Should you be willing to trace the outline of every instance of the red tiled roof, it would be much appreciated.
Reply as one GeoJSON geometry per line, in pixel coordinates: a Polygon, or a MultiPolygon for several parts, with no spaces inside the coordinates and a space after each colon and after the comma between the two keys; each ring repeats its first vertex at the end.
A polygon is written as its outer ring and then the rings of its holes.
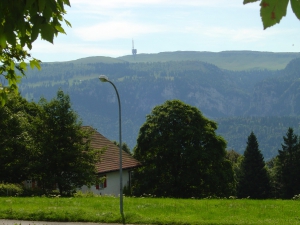
{"type": "MultiPolygon", "coordinates": [[[[96,164],[97,172],[99,173],[103,173],[120,170],[119,169],[119,147],[105,137],[101,134],[92,128],[90,127],[82,127],[85,128],[90,128],[94,130],[95,131],[91,138],[91,147],[95,149],[100,149],[104,147],[106,148],[106,149],[102,155],[101,153],[100,162],[96,164]]],[[[137,167],[141,165],[138,161],[131,156],[131,155],[124,151],[122,151],[122,169],[128,169],[137,167]]]]}

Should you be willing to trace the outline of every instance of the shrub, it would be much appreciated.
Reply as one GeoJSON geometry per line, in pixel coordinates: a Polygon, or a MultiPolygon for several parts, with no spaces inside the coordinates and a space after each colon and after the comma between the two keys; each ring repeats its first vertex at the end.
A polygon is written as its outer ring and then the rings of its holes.
{"type": "Polygon", "coordinates": [[[8,184],[0,183],[0,196],[18,196],[23,194],[23,190],[21,186],[22,185],[14,184],[8,184]]]}
{"type": "Polygon", "coordinates": [[[296,200],[300,200],[300,194],[296,195],[293,195],[295,196],[291,199],[296,200]]]}
{"type": "Polygon", "coordinates": [[[79,190],[80,191],[75,191],[77,192],[72,195],[75,197],[96,197],[99,196],[95,194],[91,191],[87,191],[89,192],[83,193],[83,192],[79,190]]]}
{"type": "Polygon", "coordinates": [[[123,194],[126,196],[132,196],[132,189],[130,187],[126,186],[124,186],[123,190],[123,194]]]}
{"type": "Polygon", "coordinates": [[[29,188],[23,187],[23,192],[22,196],[26,197],[37,196],[41,196],[45,194],[45,192],[40,188],[29,188]]]}

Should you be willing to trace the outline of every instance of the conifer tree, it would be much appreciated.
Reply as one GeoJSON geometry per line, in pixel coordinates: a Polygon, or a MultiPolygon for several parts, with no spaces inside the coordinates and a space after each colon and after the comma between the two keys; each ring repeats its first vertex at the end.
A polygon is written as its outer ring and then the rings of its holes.
{"type": "Polygon", "coordinates": [[[248,138],[247,145],[241,165],[241,172],[238,178],[238,184],[237,193],[239,198],[243,198],[248,197],[256,199],[263,199],[269,197],[270,189],[270,182],[268,174],[265,165],[264,159],[259,147],[255,134],[252,131],[248,138]]]}
{"type": "Polygon", "coordinates": [[[289,128],[286,134],[286,137],[283,137],[284,141],[284,144],[282,144],[282,150],[279,150],[277,170],[277,180],[279,184],[279,189],[280,197],[285,198],[291,198],[295,195],[300,193],[300,145],[297,134],[295,136],[293,129],[289,128]]]}

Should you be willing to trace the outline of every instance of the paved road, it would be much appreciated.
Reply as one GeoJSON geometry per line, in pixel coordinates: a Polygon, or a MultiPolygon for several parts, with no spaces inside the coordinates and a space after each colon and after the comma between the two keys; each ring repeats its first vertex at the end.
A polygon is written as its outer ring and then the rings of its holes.
{"type": "MultiPolygon", "coordinates": [[[[15,220],[8,220],[0,219],[0,225],[82,225],[80,224],[87,225],[121,225],[119,224],[115,224],[109,223],[111,224],[98,223],[80,222],[56,222],[38,221],[33,221],[15,220]]],[[[128,223],[127,225],[129,225],[128,223]]]]}

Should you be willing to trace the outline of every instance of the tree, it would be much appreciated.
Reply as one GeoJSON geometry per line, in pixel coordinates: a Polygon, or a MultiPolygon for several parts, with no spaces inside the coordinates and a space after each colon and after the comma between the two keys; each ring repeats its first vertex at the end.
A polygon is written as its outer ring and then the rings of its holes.
{"type": "MultiPolygon", "coordinates": [[[[294,13],[299,20],[300,18],[300,2],[297,0],[280,0],[282,1],[274,0],[261,0],[260,6],[261,6],[260,13],[262,20],[264,28],[265,29],[272,26],[281,21],[282,17],[286,16],[287,8],[289,1],[291,4],[291,6],[294,13]]],[[[243,4],[260,1],[260,0],[244,0],[243,4]]]]}
{"type": "MultiPolygon", "coordinates": [[[[127,144],[123,142],[122,143],[122,150],[131,155],[132,155],[131,151],[127,144]]],[[[119,147],[120,145],[118,144],[120,143],[114,140],[113,143],[117,146],[119,147]]]]}
{"type": "Polygon", "coordinates": [[[31,125],[31,121],[29,116],[26,112],[27,109],[34,106],[18,95],[11,93],[9,96],[6,106],[0,107],[0,176],[0,182],[19,183],[29,178],[30,176],[30,169],[33,162],[32,156],[34,151],[34,142],[28,130],[31,125]]]}
{"type": "Polygon", "coordinates": [[[276,156],[266,162],[266,167],[270,178],[271,192],[270,197],[275,198],[281,197],[280,196],[280,182],[279,184],[277,177],[278,179],[278,174],[277,174],[279,170],[278,167],[279,163],[278,162],[278,157],[276,156]]]}
{"type": "Polygon", "coordinates": [[[226,151],[226,143],[223,138],[215,134],[217,127],[216,123],[204,117],[199,110],[178,100],[172,100],[156,107],[152,110],[151,114],[146,117],[146,121],[140,129],[137,144],[134,149],[134,157],[141,162],[142,166],[134,174],[134,194],[139,195],[144,193],[168,197],[201,197],[214,195],[215,196],[229,196],[235,188],[232,166],[229,161],[225,159],[226,151]]]}
{"type": "Polygon", "coordinates": [[[72,110],[69,96],[64,94],[63,91],[59,90],[56,98],[48,102],[43,98],[39,103],[42,107],[40,118],[41,118],[41,122],[38,127],[39,136],[37,136],[39,144],[39,153],[36,160],[34,179],[37,180],[44,190],[53,188],[56,183],[61,195],[68,194],[77,187],[90,184],[95,183],[96,179],[96,170],[95,166],[99,158],[100,151],[92,149],[90,145],[90,139],[92,132],[90,129],[83,129],[76,113],[72,110]]]}
{"type": "Polygon", "coordinates": [[[295,135],[292,128],[288,128],[288,130],[285,137],[283,137],[284,143],[282,146],[282,150],[278,150],[277,163],[277,179],[279,186],[280,197],[285,198],[291,198],[295,195],[300,193],[300,143],[297,135],[295,135]]]}
{"type": "Polygon", "coordinates": [[[244,153],[244,157],[241,163],[241,170],[240,174],[238,178],[238,183],[237,194],[239,198],[244,198],[249,196],[255,199],[261,199],[268,198],[270,193],[270,182],[263,156],[261,153],[255,134],[252,131],[248,138],[247,145],[246,149],[244,153]]]}
{"type": "Polygon", "coordinates": [[[8,86],[4,87],[4,83],[0,83],[0,99],[2,106],[8,98],[7,94],[12,91],[17,92],[18,89],[17,84],[20,80],[21,76],[24,76],[27,68],[26,62],[30,61],[30,67],[32,68],[36,67],[40,70],[40,61],[34,58],[28,53],[27,49],[32,50],[32,43],[38,38],[39,34],[43,40],[53,43],[54,36],[56,36],[60,33],[65,33],[65,32],[61,25],[63,21],[69,26],[72,25],[67,21],[63,17],[66,12],[64,8],[66,5],[70,6],[69,0],[26,0],[12,1],[4,0],[0,2],[0,76],[2,76],[8,80],[8,86]],[[20,73],[18,76],[16,72],[20,73]]]}
{"type": "Polygon", "coordinates": [[[233,168],[234,174],[234,179],[237,180],[240,175],[241,169],[240,170],[242,159],[243,161],[243,156],[238,153],[232,149],[232,150],[227,151],[226,154],[225,158],[229,160],[231,163],[233,168]]]}

